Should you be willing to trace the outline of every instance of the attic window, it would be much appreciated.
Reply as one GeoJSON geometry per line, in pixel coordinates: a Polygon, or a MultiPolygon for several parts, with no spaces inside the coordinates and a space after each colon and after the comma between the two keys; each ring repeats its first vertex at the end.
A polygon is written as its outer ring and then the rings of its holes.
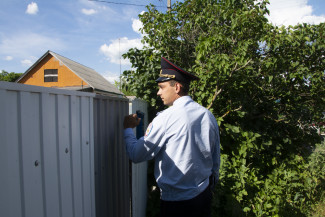
{"type": "Polygon", "coordinates": [[[44,72],[44,82],[58,82],[58,70],[56,69],[45,69],[44,72]]]}

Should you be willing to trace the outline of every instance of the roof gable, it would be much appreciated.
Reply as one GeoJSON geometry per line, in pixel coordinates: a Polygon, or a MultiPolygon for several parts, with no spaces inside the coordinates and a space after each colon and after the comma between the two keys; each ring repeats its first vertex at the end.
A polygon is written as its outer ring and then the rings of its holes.
{"type": "Polygon", "coordinates": [[[95,90],[97,90],[115,94],[122,95],[123,95],[114,85],[109,82],[102,76],[99,73],[92,69],[76,62],[51,51],[48,51],[39,59],[16,81],[18,82],[24,77],[35,67],[48,55],[51,55],[59,61],[68,68],[79,77],[86,82],[95,90]]]}

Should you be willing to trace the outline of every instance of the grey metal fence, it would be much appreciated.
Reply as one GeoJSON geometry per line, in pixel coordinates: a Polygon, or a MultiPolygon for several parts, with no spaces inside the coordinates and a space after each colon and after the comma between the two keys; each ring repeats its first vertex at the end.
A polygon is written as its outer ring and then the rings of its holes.
{"type": "Polygon", "coordinates": [[[11,217],[73,217],[86,217],[95,216],[94,160],[93,121],[93,94],[33,86],[4,82],[0,82],[0,191],[0,216],[11,217]]]}
{"type": "Polygon", "coordinates": [[[97,96],[94,100],[94,130],[95,152],[96,202],[97,217],[125,217],[130,216],[130,184],[129,161],[127,157],[123,139],[123,117],[128,114],[128,104],[130,102],[126,99],[109,97],[97,96]]]}
{"type": "Polygon", "coordinates": [[[130,217],[133,212],[133,217],[144,217],[146,201],[146,163],[135,165],[130,164],[126,154],[123,138],[123,118],[132,110],[141,110],[146,113],[146,104],[133,98],[131,100],[123,98],[106,97],[84,92],[72,91],[41,87],[5,82],[0,82],[0,216],[11,217],[130,217]],[[133,210],[131,204],[133,197],[133,210]]]}
{"type": "MultiPolygon", "coordinates": [[[[148,162],[144,161],[146,162],[136,163],[138,164],[131,163],[132,185],[131,184],[132,192],[132,217],[146,217],[147,188],[147,174],[148,162]]],[[[141,118],[143,119],[139,126],[133,130],[135,134],[138,138],[145,135],[144,133],[148,125],[148,117],[147,104],[146,102],[135,97],[128,97],[130,102],[129,103],[129,114],[139,113],[143,116],[141,118]]]]}

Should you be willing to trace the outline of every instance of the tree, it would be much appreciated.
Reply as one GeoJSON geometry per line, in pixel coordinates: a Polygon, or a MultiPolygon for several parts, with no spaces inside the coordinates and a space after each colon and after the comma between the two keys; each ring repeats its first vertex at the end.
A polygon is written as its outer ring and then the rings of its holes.
{"type": "Polygon", "coordinates": [[[3,70],[2,70],[0,74],[0,81],[16,82],[15,81],[24,73],[13,73],[15,72],[8,73],[7,71],[3,70]]]}
{"type": "Polygon", "coordinates": [[[295,26],[279,27],[271,25],[265,17],[267,13],[267,1],[243,0],[225,0],[221,1],[203,0],[193,0],[175,4],[170,12],[163,14],[150,5],[147,12],[139,16],[144,25],[142,31],[147,34],[142,41],[146,46],[142,50],[132,49],[123,56],[130,59],[134,70],[123,72],[123,88],[127,89],[148,102],[152,107],[151,117],[164,107],[156,95],[156,85],[154,81],[158,76],[160,67],[160,56],[165,56],[183,68],[197,75],[202,79],[191,84],[191,94],[196,101],[210,109],[217,119],[220,126],[223,164],[221,170],[221,181],[218,190],[218,197],[214,204],[216,213],[222,216],[230,216],[228,207],[238,207],[236,215],[268,216],[275,215],[285,216],[306,214],[325,189],[320,183],[324,182],[325,177],[314,173],[309,164],[311,151],[321,138],[311,126],[324,121],[323,113],[325,109],[325,75],[325,45],[324,36],[325,24],[313,25],[304,24],[295,26]]]}

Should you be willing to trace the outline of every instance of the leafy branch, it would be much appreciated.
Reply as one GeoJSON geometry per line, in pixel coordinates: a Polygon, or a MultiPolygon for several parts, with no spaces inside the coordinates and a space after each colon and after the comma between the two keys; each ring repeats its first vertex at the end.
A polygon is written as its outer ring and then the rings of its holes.
{"type": "MultiPolygon", "coordinates": [[[[216,85],[216,87],[213,98],[212,99],[212,100],[207,108],[210,109],[212,106],[217,97],[223,90],[227,83],[224,83],[220,89],[218,91],[218,85],[216,85]]],[[[230,78],[232,77],[233,73],[238,71],[246,67],[252,60],[251,58],[250,60],[249,60],[242,66],[238,68],[237,69],[238,64],[236,61],[234,68],[232,69],[230,74],[229,77],[230,78]]]]}

